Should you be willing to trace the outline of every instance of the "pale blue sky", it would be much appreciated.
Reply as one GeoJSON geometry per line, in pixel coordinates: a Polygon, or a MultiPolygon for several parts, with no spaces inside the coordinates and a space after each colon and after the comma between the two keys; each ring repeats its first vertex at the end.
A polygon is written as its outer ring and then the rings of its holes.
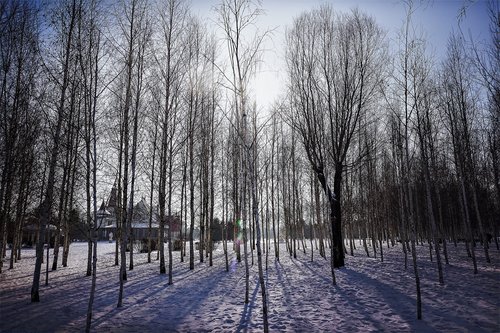
{"type": "MultiPolygon", "coordinates": [[[[257,24],[260,29],[270,28],[275,29],[271,40],[267,43],[262,65],[253,82],[252,95],[256,98],[259,109],[268,109],[271,104],[284,90],[286,76],[283,56],[285,47],[283,43],[286,29],[291,26],[294,17],[305,11],[318,7],[325,2],[331,4],[335,10],[345,12],[357,7],[375,18],[379,25],[386,30],[389,41],[395,41],[405,18],[405,7],[402,1],[391,0],[263,0],[261,4],[266,14],[259,18],[257,24]]],[[[467,37],[471,36],[476,40],[489,40],[488,0],[433,0],[423,1],[425,5],[419,4],[413,19],[415,27],[422,32],[428,41],[429,52],[434,55],[437,63],[445,55],[448,38],[451,32],[459,30],[459,15],[461,8],[466,7],[466,15],[461,17],[460,26],[467,37]]],[[[218,4],[220,0],[192,0],[192,7],[193,13],[205,18],[208,25],[215,27],[212,22],[216,19],[213,7],[218,4]]]]}

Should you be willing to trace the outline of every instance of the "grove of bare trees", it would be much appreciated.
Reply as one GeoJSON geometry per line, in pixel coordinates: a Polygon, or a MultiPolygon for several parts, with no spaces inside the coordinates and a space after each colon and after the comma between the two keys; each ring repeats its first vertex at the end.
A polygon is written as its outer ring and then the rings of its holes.
{"type": "Polygon", "coordinates": [[[197,262],[212,261],[215,239],[223,242],[226,272],[230,256],[244,261],[245,281],[242,302],[249,303],[249,267],[257,260],[265,332],[268,328],[268,304],[264,275],[270,261],[310,251],[310,260],[330,260],[333,285],[336,269],[343,267],[356,246],[363,246],[366,255],[384,260],[384,247],[400,243],[405,255],[402,269],[407,269],[409,255],[415,280],[418,318],[422,318],[416,245],[426,243],[437,268],[436,281],[444,285],[449,251],[455,251],[458,242],[465,242],[472,274],[479,274],[476,252],[481,251],[489,264],[491,251],[499,251],[500,181],[500,26],[498,2],[490,2],[491,40],[474,41],[461,32],[450,34],[443,59],[434,58],[424,37],[415,26],[414,13],[418,4],[405,1],[406,16],[395,39],[361,8],[341,13],[331,4],[299,14],[286,30],[284,48],[284,82],[281,97],[265,109],[250,91],[260,64],[265,60],[265,42],[273,37],[272,30],[259,30],[257,23],[265,13],[259,0],[222,0],[213,10],[215,20],[208,22],[195,15],[186,0],[123,0],[111,3],[101,0],[59,0],[48,3],[23,0],[0,0],[0,273],[16,267],[23,246],[37,246],[30,301],[39,302],[45,248],[53,247],[52,271],[66,266],[71,240],[88,241],[87,275],[93,277],[86,328],[90,330],[98,256],[98,238],[103,216],[98,215],[100,202],[107,200],[112,186],[116,192],[116,235],[115,264],[120,267],[117,306],[127,297],[127,270],[134,270],[133,209],[141,197],[149,203],[149,225],[146,246],[149,261],[173,284],[173,272],[183,265],[193,270],[197,262]],[[181,262],[173,262],[172,251],[181,250],[181,262]],[[158,237],[153,239],[152,226],[158,216],[158,237]],[[173,237],[175,219],[180,220],[180,233],[173,237]],[[280,253],[279,243],[285,243],[287,253],[280,253]],[[35,233],[34,243],[24,235],[35,233]]]}

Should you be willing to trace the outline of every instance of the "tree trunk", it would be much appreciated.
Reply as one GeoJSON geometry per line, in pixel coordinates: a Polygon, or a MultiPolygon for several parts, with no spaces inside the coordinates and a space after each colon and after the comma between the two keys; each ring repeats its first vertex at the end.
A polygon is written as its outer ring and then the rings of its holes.
{"type": "MultiPolygon", "coordinates": [[[[64,53],[64,58],[63,76],[60,99],[58,104],[57,113],[57,120],[53,145],[50,158],[46,192],[45,193],[45,198],[41,206],[40,223],[40,230],[44,230],[50,221],[52,208],[54,191],[55,175],[58,159],[59,148],[65,103],[66,99],[66,90],[68,85],[69,73],[70,50],[71,48],[76,17],[76,0],[73,0],[72,3],[70,21],[68,27],[68,33],[64,53]]],[[[33,281],[31,291],[31,302],[39,302],[39,282],[41,269],[41,265],[43,253],[43,245],[45,242],[45,235],[42,231],[36,249],[36,257],[33,281]]]]}
{"type": "MultiPolygon", "coordinates": [[[[153,146],[152,163],[151,170],[150,193],[150,209],[149,213],[148,236],[148,250],[147,263],[151,263],[152,231],[153,208],[154,185],[155,165],[156,151],[157,145],[158,125],[158,121],[155,121],[155,129],[153,141],[153,146]]],[[[182,207],[182,202],[181,205],[182,207]]]]}

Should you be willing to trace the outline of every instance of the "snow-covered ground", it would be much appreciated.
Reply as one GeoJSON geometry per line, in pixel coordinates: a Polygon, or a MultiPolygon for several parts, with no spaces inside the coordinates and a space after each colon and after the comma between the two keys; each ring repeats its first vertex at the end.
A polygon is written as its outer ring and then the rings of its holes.
{"type": "MultiPolygon", "coordinates": [[[[436,264],[429,261],[428,246],[418,246],[423,305],[423,320],[416,320],[416,299],[412,265],[405,272],[401,245],[391,248],[384,247],[384,262],[372,257],[368,258],[359,245],[354,257],[347,256],[345,269],[336,270],[337,286],[332,286],[329,262],[315,254],[315,259],[311,263],[309,248],[306,255],[299,251],[297,259],[290,258],[281,243],[281,257],[278,263],[270,252],[269,257],[267,278],[270,332],[500,332],[500,253],[495,249],[491,249],[492,264],[486,264],[481,251],[477,249],[479,274],[474,276],[471,261],[467,258],[463,244],[456,248],[450,245],[450,265],[445,267],[445,286],[438,285],[436,264]]],[[[166,275],[160,275],[158,261],[147,264],[147,254],[134,254],[135,269],[128,272],[128,280],[125,284],[123,308],[116,308],[119,283],[118,267],[114,265],[114,245],[102,241],[98,246],[98,262],[97,285],[92,326],[94,332],[206,332],[211,331],[248,332],[263,331],[260,287],[258,283],[257,258],[250,274],[250,304],[244,305],[244,262],[237,263],[231,250],[230,272],[226,272],[221,244],[214,254],[214,265],[209,268],[207,260],[203,263],[196,262],[194,271],[189,271],[188,262],[180,263],[179,252],[174,253],[174,284],[169,286],[166,275]]],[[[30,304],[30,292],[34,263],[34,249],[23,249],[22,259],[13,270],[5,270],[0,276],[0,332],[71,332],[84,330],[91,278],[85,277],[87,248],[87,243],[72,243],[68,267],[49,273],[49,285],[45,286],[45,274],[41,279],[40,303],[30,304]]]]}

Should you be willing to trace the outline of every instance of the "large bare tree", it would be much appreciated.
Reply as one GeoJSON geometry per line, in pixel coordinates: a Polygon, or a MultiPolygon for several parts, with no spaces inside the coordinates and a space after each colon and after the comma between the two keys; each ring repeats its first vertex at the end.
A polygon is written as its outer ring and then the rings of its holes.
{"type": "Polygon", "coordinates": [[[329,203],[332,247],[332,277],[335,284],[334,267],[344,267],[341,200],[342,196],[342,182],[346,168],[346,158],[353,143],[360,118],[367,111],[378,91],[384,51],[383,32],[372,18],[356,10],[346,14],[335,14],[330,6],[324,6],[319,9],[305,13],[295,19],[292,27],[287,33],[287,61],[289,77],[290,103],[288,114],[288,120],[292,127],[297,131],[304,146],[311,166],[315,173],[329,203]]]}

